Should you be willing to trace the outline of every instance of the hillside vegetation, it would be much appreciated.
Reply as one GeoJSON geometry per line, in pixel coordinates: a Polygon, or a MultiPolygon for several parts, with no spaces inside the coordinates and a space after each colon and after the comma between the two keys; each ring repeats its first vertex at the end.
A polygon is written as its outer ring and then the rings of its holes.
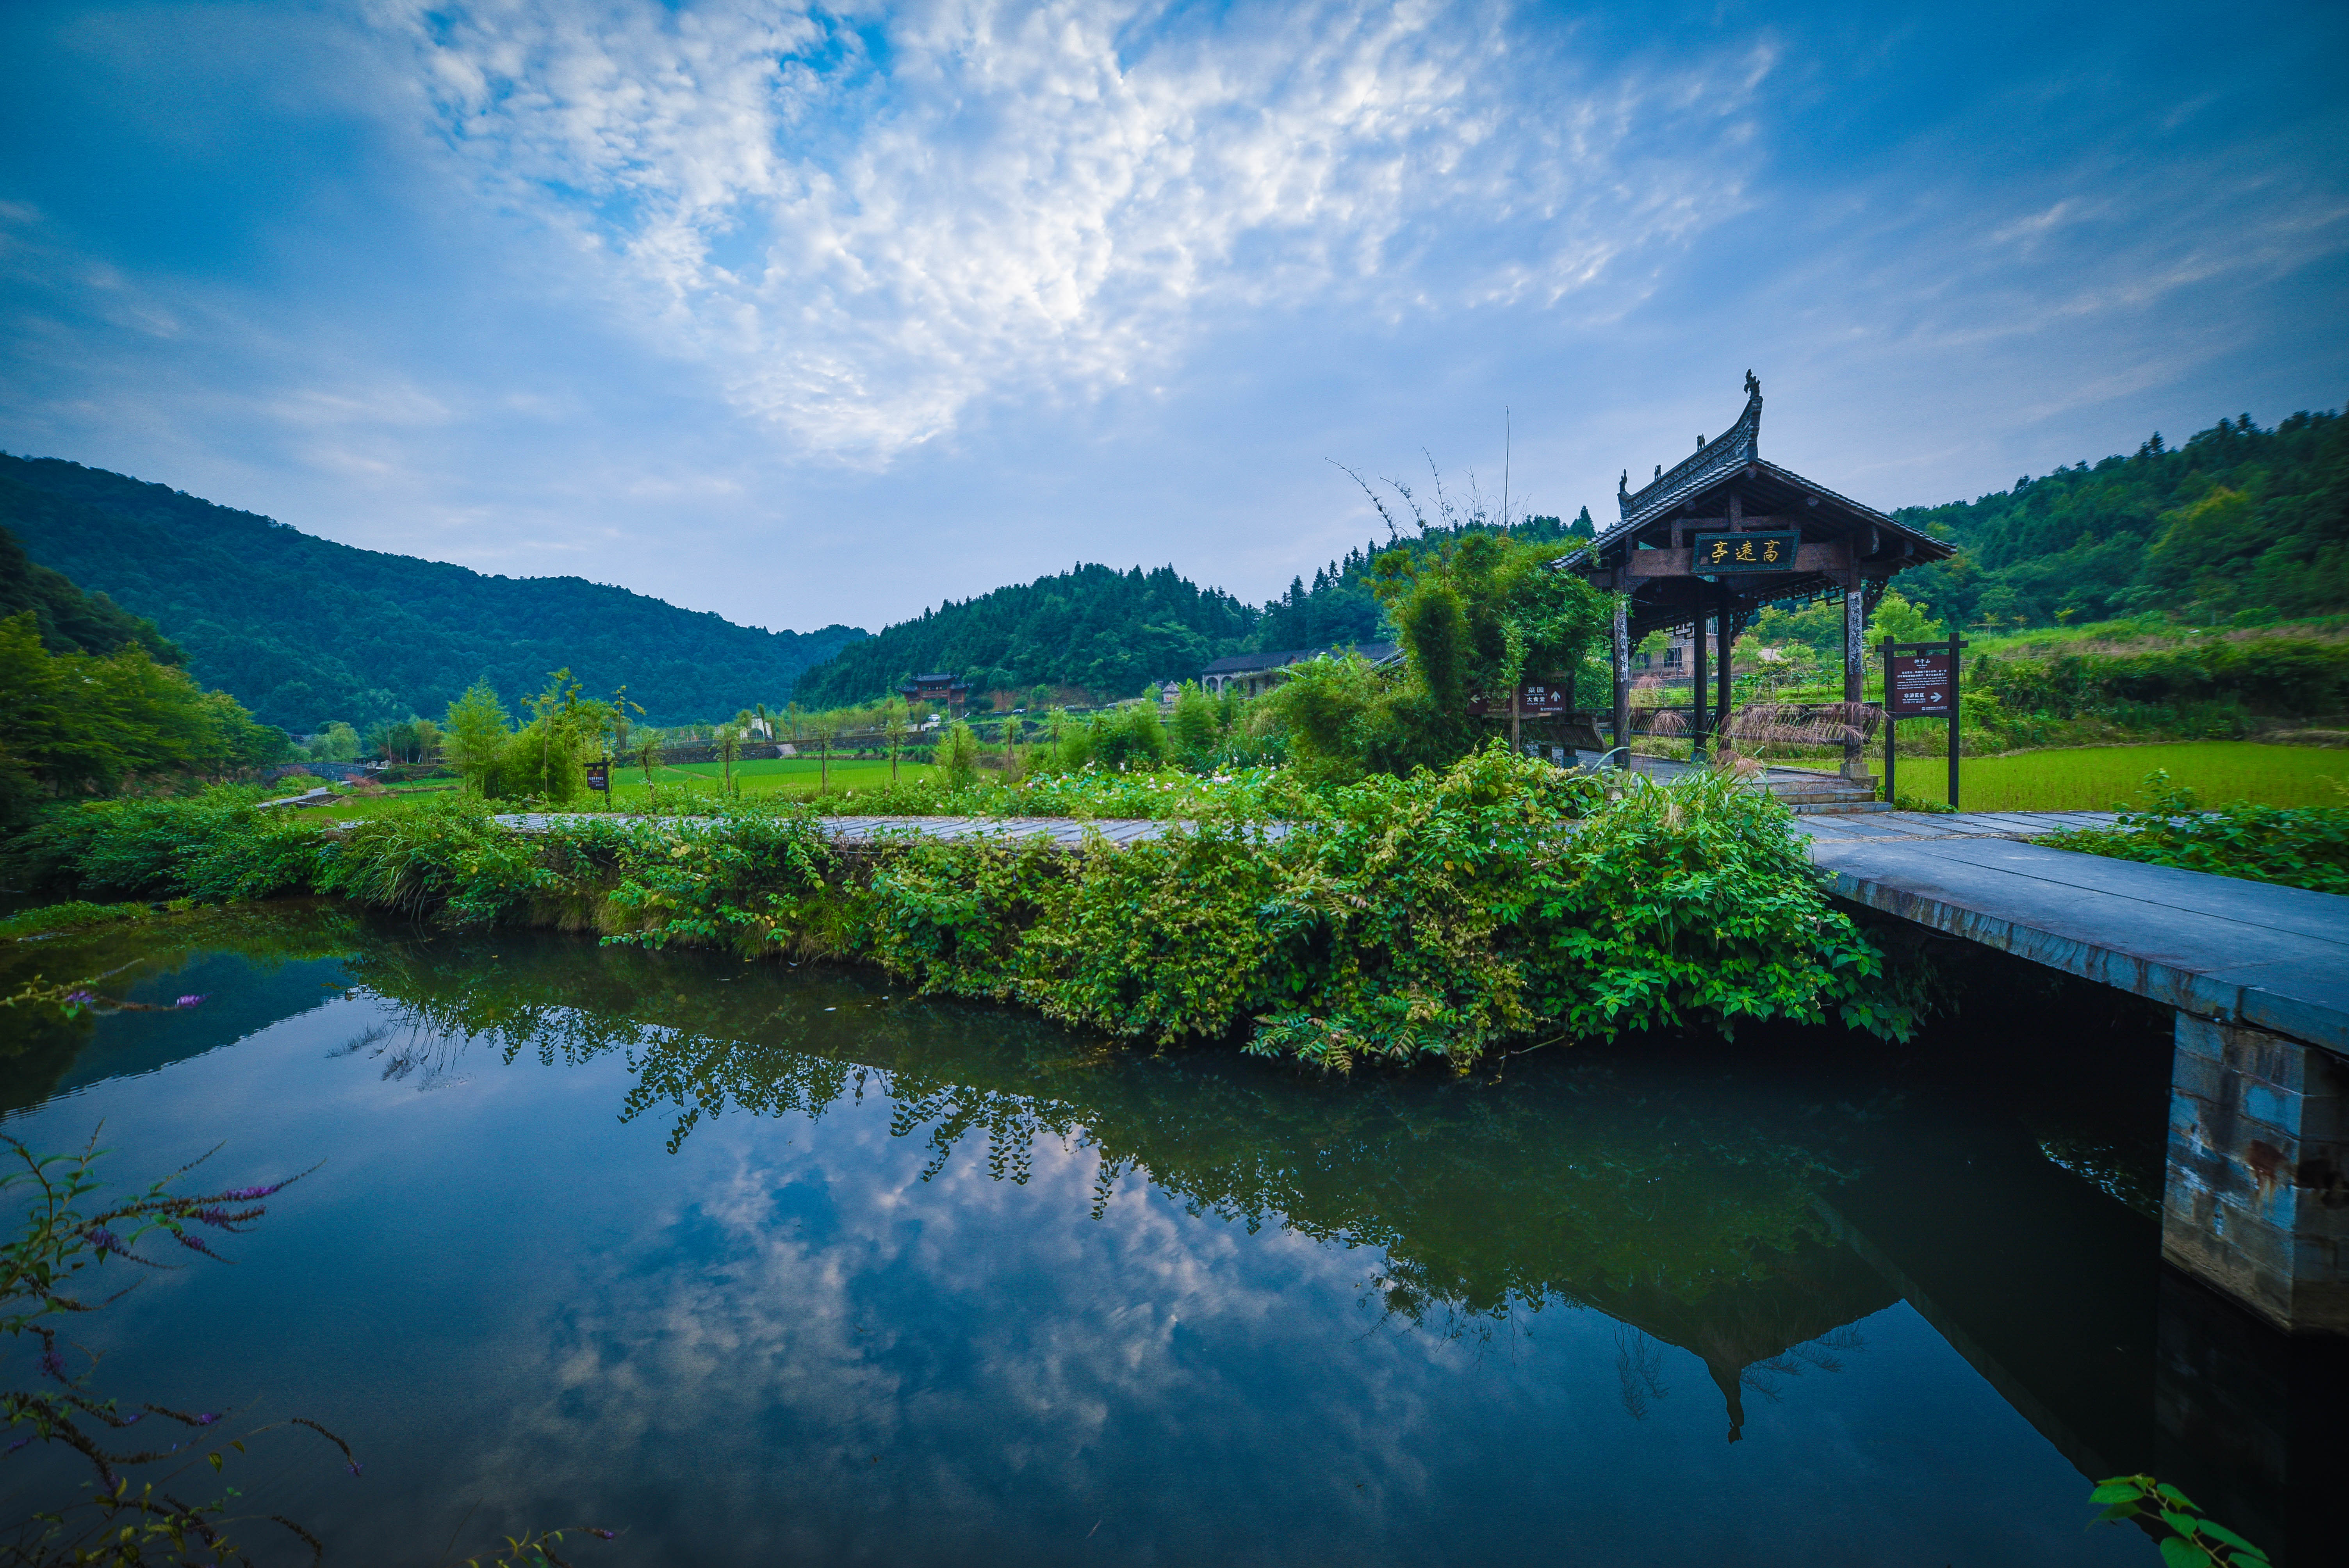
{"type": "Polygon", "coordinates": [[[1469,533],[1494,532],[1532,542],[1564,539],[1570,529],[1557,517],[1537,517],[1501,529],[1476,516],[1381,545],[1373,542],[1319,568],[1309,586],[1301,575],[1259,610],[1216,588],[1202,588],[1168,566],[1147,572],[1091,564],[934,609],[844,649],[828,663],[807,670],[793,695],[804,707],[821,708],[873,701],[916,672],[947,673],[966,678],[974,692],[1081,687],[1107,699],[1134,695],[1145,683],[1195,678],[1206,662],[1235,654],[1354,645],[1390,639],[1393,632],[1373,591],[1375,560],[1390,551],[1417,552],[1469,533]]]}
{"type": "Polygon", "coordinates": [[[2349,427],[2337,413],[2302,413],[2263,430],[2247,415],[2220,422],[2173,449],[2157,432],[2133,455],[2072,466],[1973,501],[1902,510],[1894,515],[1958,544],[1956,557],[1902,574],[1900,590],[1940,618],[1969,627],[2010,628],[2106,620],[2163,610],[2194,622],[2243,624],[2335,613],[2349,607],[2349,427]]]}
{"type": "Polygon", "coordinates": [[[626,685],[651,723],[683,722],[782,698],[802,670],[864,634],[837,624],[811,634],[769,633],[574,577],[509,579],[409,557],[356,549],[157,485],[69,462],[0,456],[0,525],[13,531],[33,561],[155,623],[181,648],[195,681],[233,693],[264,723],[305,732],[331,718],[367,726],[441,711],[479,678],[512,702],[543,686],[548,670],[567,665],[593,693],[626,685]]]}

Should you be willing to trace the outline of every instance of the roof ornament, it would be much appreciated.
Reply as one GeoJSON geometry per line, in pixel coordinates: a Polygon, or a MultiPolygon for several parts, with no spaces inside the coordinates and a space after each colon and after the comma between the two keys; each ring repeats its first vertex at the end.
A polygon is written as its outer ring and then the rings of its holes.
{"type": "Polygon", "coordinates": [[[1750,397],[1758,397],[1761,394],[1760,383],[1753,371],[1749,368],[1745,374],[1744,387],[1750,397]]]}
{"type": "Polygon", "coordinates": [[[1701,451],[1705,444],[1705,438],[1701,433],[1696,439],[1696,449],[1701,451]]]}
{"type": "Polygon", "coordinates": [[[1619,478],[1619,495],[1628,494],[1628,468],[1621,472],[1619,478]]]}
{"type": "Polygon", "coordinates": [[[1660,463],[1655,466],[1654,478],[1660,480],[1661,477],[1661,466],[1660,463]]]}

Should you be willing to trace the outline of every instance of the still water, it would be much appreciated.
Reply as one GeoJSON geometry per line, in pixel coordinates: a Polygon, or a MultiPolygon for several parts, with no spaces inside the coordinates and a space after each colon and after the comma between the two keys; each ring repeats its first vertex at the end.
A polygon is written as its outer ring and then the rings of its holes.
{"type": "Polygon", "coordinates": [[[206,1185],[254,1183],[315,1166],[218,1264],[159,1274],[81,1328],[110,1392],[258,1421],[302,1414],[347,1438],[366,1466],[355,1479],[311,1443],[271,1439],[234,1480],[328,1539],[333,1563],[419,1563],[533,1525],[594,1523],[626,1532],[574,1561],[618,1563],[2153,1563],[2145,1535],[2086,1522],[2085,1475],[2154,1466],[2159,1140],[2168,1050],[2158,1022],[2054,996],[2076,1073],[2050,1072],[2046,1045],[1963,1016],[1902,1053],[1807,1031],[1533,1052],[1471,1078],[1372,1074],[1328,1080],[1219,1051],[1127,1052],[1002,1009],[910,998],[874,975],[612,950],[554,934],[450,936],[299,905],[240,927],[100,943],[117,995],[204,1004],[16,1032],[1,1082],[14,1136],[55,1150],[103,1131],[116,1181],[144,1180],[213,1147],[206,1185]]]}

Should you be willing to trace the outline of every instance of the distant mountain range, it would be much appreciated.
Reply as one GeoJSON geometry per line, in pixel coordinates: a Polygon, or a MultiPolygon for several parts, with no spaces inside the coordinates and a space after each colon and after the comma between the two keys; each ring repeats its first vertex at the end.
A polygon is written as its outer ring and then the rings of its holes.
{"type": "Polygon", "coordinates": [[[156,625],[185,652],[188,670],[202,684],[231,692],[263,721],[299,734],[337,718],[360,727],[417,714],[435,717],[474,680],[485,678],[511,703],[543,686],[548,671],[567,665],[591,694],[606,695],[624,683],[655,725],[712,720],[758,703],[781,706],[803,671],[867,634],[840,624],[808,633],[770,633],[575,577],[511,578],[337,543],[158,485],[57,459],[0,456],[0,521],[32,560],[156,625]]]}
{"type": "MultiPolygon", "coordinates": [[[[1145,681],[1187,677],[1221,655],[1375,641],[1386,634],[1370,581],[1380,542],[1349,552],[1259,608],[1175,573],[1089,565],[939,606],[871,635],[849,626],[774,634],[577,578],[511,579],[334,543],[167,489],[66,461],[0,457],[0,520],[32,560],[103,597],[86,602],[0,551],[0,614],[36,606],[57,646],[128,638],[131,616],[152,620],[139,640],[184,648],[191,675],[240,698],[264,721],[299,732],[339,717],[359,726],[415,712],[432,717],[477,677],[513,702],[564,665],[597,695],[626,682],[654,724],[709,722],[757,703],[819,707],[872,701],[916,671],[954,674],[981,691],[1082,687],[1103,698],[1134,695],[1145,681]]],[[[1961,546],[1951,560],[1902,574],[1901,591],[1958,624],[2020,627],[2157,610],[2236,623],[2349,611],[2349,420],[2323,412],[2296,414],[2264,430],[2248,418],[2222,421],[2176,448],[2155,436],[2133,455],[2085,462],[1969,502],[1896,512],[1961,546]]],[[[1588,534],[1588,513],[1571,522],[1529,518],[1509,531],[1534,540],[1588,534]]],[[[1400,542],[1415,550],[1460,531],[1440,528],[1400,542]]]]}

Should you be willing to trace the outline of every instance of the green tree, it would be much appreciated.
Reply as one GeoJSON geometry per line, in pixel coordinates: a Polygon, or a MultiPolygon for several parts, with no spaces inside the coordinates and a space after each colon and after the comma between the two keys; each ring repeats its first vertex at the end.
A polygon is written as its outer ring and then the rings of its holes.
{"type": "Polygon", "coordinates": [[[891,782],[893,789],[899,781],[901,754],[908,729],[907,705],[901,696],[892,696],[883,707],[881,727],[891,767],[891,782]]]}
{"type": "Polygon", "coordinates": [[[1195,680],[1184,682],[1168,724],[1176,754],[1189,766],[1202,766],[1210,758],[1221,730],[1216,701],[1206,694],[1195,680]]]}
{"type": "Polygon", "coordinates": [[[315,734],[305,749],[305,756],[313,760],[345,763],[357,761],[361,750],[361,738],[353,727],[340,719],[329,722],[315,734]]]}
{"type": "Polygon", "coordinates": [[[1948,634],[1942,623],[1928,615],[1926,605],[1912,603],[1897,589],[1887,587],[1865,631],[1866,646],[1875,649],[1888,639],[1904,644],[1944,639],[1948,634]]]}
{"type": "Polygon", "coordinates": [[[976,782],[980,748],[976,734],[966,721],[957,719],[948,725],[938,747],[938,761],[951,788],[963,789],[976,782]]]}
{"type": "Polygon", "coordinates": [[[1334,780],[1447,765],[1507,727],[1506,696],[1523,678],[1568,679],[1608,623],[1609,601],[1578,576],[1550,569],[1556,552],[1546,543],[1473,531],[1444,539],[1426,549],[1386,552],[1374,563],[1377,591],[1406,656],[1400,672],[1375,671],[1360,658],[1321,659],[1299,667],[1267,699],[1292,738],[1292,754],[1308,777],[1334,780]],[[1486,717],[1471,716],[1471,698],[1489,693],[1486,717]]]}
{"type": "Polygon", "coordinates": [[[445,736],[444,754],[468,791],[489,799],[499,796],[499,774],[512,734],[510,714],[494,690],[485,683],[478,681],[448,707],[441,727],[445,736]]]}

